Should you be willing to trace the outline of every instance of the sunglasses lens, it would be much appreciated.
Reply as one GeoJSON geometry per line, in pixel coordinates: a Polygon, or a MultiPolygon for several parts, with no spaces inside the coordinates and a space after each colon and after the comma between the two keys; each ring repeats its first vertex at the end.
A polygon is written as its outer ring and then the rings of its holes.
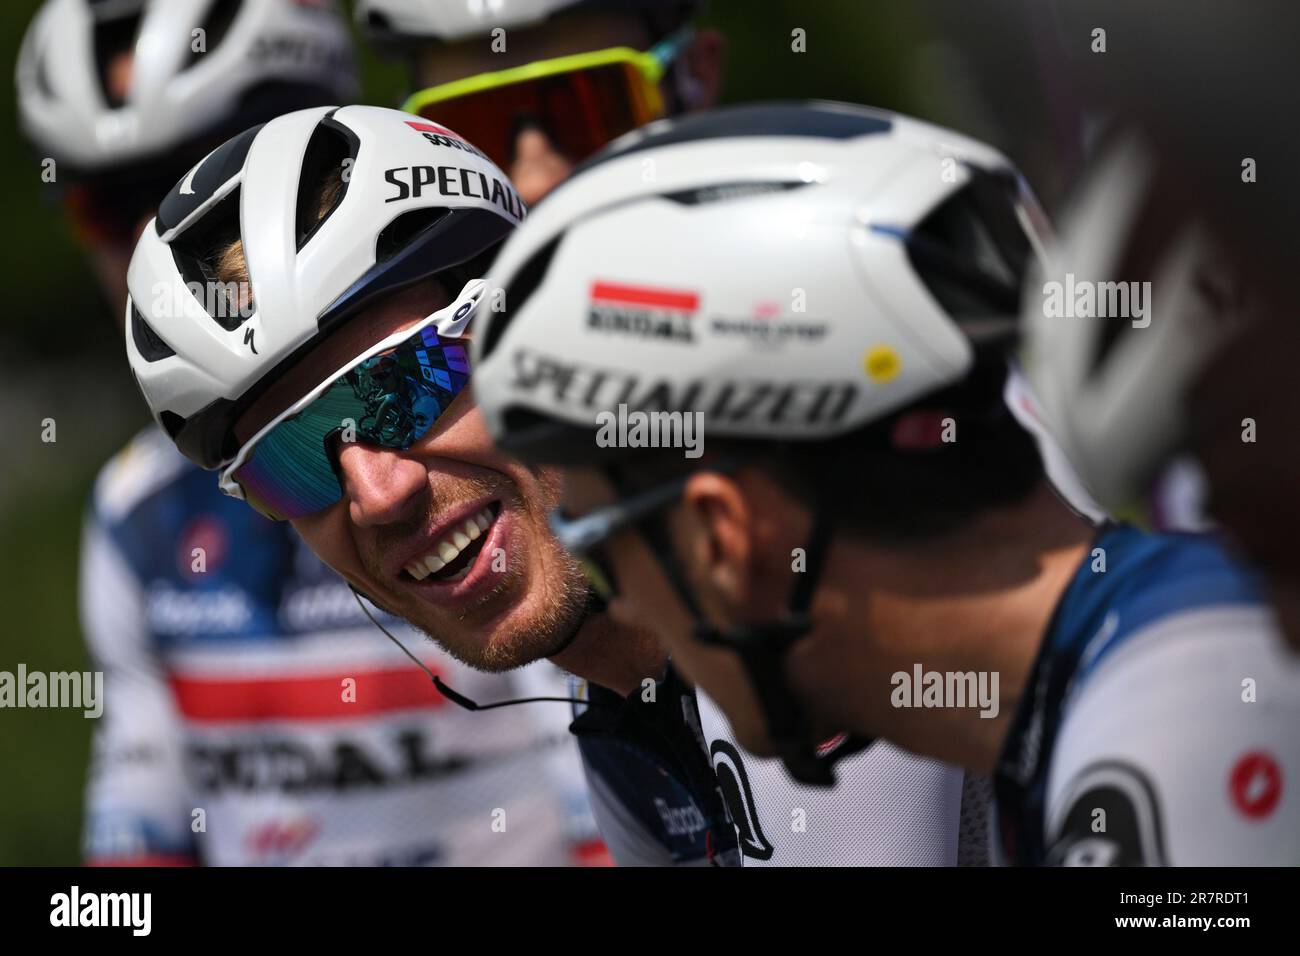
{"type": "Polygon", "coordinates": [[[341,491],[325,444],[330,436],[345,429],[347,420],[357,413],[357,403],[336,383],[295,417],[284,421],[263,437],[234,476],[244,490],[246,500],[259,511],[276,520],[299,517],[324,509],[339,499],[341,491]]]}
{"type": "Polygon", "coordinates": [[[442,342],[430,326],[398,346],[363,361],[332,383],[321,395],[292,417],[284,420],[263,436],[233,475],[251,506],[276,521],[303,517],[329,507],[343,496],[334,465],[337,443],[357,441],[402,450],[422,439],[469,381],[469,364],[463,344],[442,342]]]}
{"type": "Polygon", "coordinates": [[[547,134],[555,149],[573,163],[580,162],[615,138],[656,117],[657,90],[629,62],[612,64],[567,72],[488,89],[429,104],[421,109],[419,115],[450,127],[480,148],[507,172],[516,158],[516,144],[520,133],[533,127],[547,134]]]}

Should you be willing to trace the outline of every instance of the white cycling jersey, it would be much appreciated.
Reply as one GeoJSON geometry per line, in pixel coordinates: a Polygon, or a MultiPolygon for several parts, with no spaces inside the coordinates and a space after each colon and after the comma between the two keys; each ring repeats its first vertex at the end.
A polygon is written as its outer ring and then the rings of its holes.
{"type": "Polygon", "coordinates": [[[593,810],[610,853],[620,865],[987,865],[989,785],[979,778],[967,779],[960,769],[909,754],[881,741],[836,763],[836,785],[825,789],[795,783],[779,759],[758,759],[738,746],[723,713],[703,692],[687,688],[671,670],[649,703],[638,691],[625,699],[575,680],[575,694],[593,701],[575,722],[591,788],[593,810]]]}
{"type": "Polygon", "coordinates": [[[845,757],[835,764],[836,785],[826,788],[803,785],[792,779],[779,758],[758,758],[740,746],[723,712],[702,690],[696,689],[702,727],[728,810],[737,831],[744,866],[892,865],[927,866],[987,863],[986,820],[987,792],[967,788],[963,827],[963,770],[912,754],[883,741],[876,741],[864,751],[845,757]]]}
{"type": "Polygon", "coordinates": [[[1092,549],[1059,602],[1003,748],[995,778],[998,860],[1009,863],[1087,865],[1294,865],[1300,861],[1300,736],[1300,659],[1284,645],[1259,586],[1208,535],[1146,534],[1125,525],[1100,528],[1092,549]]]}

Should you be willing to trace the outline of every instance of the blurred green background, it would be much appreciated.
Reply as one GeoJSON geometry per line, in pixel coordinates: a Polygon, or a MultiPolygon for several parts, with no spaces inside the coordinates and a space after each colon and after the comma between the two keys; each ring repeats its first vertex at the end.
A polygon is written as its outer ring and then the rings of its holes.
{"type": "MultiPolygon", "coordinates": [[[[81,670],[89,667],[79,635],[76,602],[79,527],[84,504],[97,468],[147,421],[106,306],[40,176],[41,167],[18,133],[12,76],[18,47],[37,0],[11,0],[0,6],[5,88],[0,100],[0,174],[6,214],[3,265],[10,305],[0,331],[0,435],[5,451],[0,486],[0,670],[81,670]],[[57,421],[57,442],[41,442],[41,421],[48,417],[57,421]]],[[[994,63],[1019,86],[1033,65],[995,52],[1008,46],[998,32],[1011,27],[988,13],[972,26],[960,3],[918,3],[907,0],[844,0],[840,2],[715,0],[703,21],[717,26],[729,39],[729,74],[725,99],[825,97],[900,109],[998,141],[998,113],[984,110],[967,76],[972,63],[994,63]],[[791,52],[791,29],[806,30],[807,53],[791,52]],[[981,28],[994,37],[991,55],[970,41],[981,28]]],[[[0,721],[0,866],[78,863],[84,775],[92,723],[70,710],[3,710],[0,721]]],[[[361,43],[365,102],[395,106],[407,90],[403,66],[380,61],[361,43]]],[[[1007,117],[1024,117],[1026,106],[1002,102],[1007,117]]],[[[1006,150],[1014,156],[1036,150],[1032,141],[1006,150]]],[[[1020,157],[1029,167],[1051,168],[1037,156],[1020,157]]]]}

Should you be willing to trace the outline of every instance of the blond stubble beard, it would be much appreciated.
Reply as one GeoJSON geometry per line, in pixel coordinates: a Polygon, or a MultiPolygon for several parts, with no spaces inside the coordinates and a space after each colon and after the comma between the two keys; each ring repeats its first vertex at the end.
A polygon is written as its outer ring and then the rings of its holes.
{"type": "MultiPolygon", "coordinates": [[[[409,617],[404,619],[457,660],[480,671],[501,672],[515,669],[558,653],[571,642],[587,614],[590,584],[577,559],[562,549],[548,530],[536,531],[536,514],[513,484],[504,487],[498,482],[469,479],[465,483],[470,492],[464,497],[497,497],[527,521],[530,532],[535,532],[543,551],[542,580],[534,590],[542,591],[544,599],[528,621],[510,621],[503,633],[494,633],[488,641],[465,639],[465,646],[455,646],[437,633],[436,625],[427,625],[409,617]]],[[[507,561],[506,570],[496,573],[500,578],[489,592],[460,614],[459,619],[463,623],[482,608],[492,608],[504,595],[519,594],[522,602],[533,595],[526,591],[525,561],[507,561]]],[[[548,498],[558,500],[558,484],[554,475],[541,475],[541,481],[548,498]]],[[[550,500],[541,505],[549,513],[550,500]]]]}
{"type": "MultiPolygon", "coordinates": [[[[557,590],[558,594],[549,594],[529,620],[509,622],[503,633],[498,632],[487,642],[470,642],[466,648],[451,646],[430,629],[420,628],[427,636],[459,661],[480,671],[495,672],[509,671],[557,654],[570,643],[586,617],[590,587],[585,574],[577,561],[548,536],[548,556],[544,567],[557,569],[558,574],[548,575],[543,591],[557,590]]],[[[483,602],[486,606],[501,596],[523,587],[524,575],[521,570],[508,568],[483,602]]],[[[531,595],[524,593],[524,601],[531,595]]]]}

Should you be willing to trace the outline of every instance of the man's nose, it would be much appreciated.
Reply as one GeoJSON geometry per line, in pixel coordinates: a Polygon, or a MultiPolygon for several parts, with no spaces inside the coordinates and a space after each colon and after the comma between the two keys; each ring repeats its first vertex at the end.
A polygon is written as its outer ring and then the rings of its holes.
{"type": "Polygon", "coordinates": [[[408,458],[398,451],[358,442],[346,443],[339,453],[338,460],[341,480],[348,499],[351,520],[356,526],[369,527],[398,523],[419,512],[428,489],[427,470],[420,462],[408,458]]]}
{"type": "Polygon", "coordinates": [[[511,180],[523,201],[530,206],[536,203],[568,177],[574,167],[557,149],[545,131],[534,125],[523,127],[515,136],[513,158],[508,172],[511,180]]]}

